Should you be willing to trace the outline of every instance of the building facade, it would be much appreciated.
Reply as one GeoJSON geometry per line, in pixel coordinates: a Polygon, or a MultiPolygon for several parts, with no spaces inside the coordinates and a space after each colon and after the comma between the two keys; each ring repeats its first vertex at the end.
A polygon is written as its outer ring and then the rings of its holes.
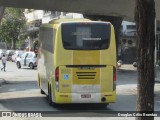
{"type": "Polygon", "coordinates": [[[119,44],[120,43],[118,51],[119,58],[118,59],[123,61],[123,63],[127,64],[131,64],[136,61],[136,46],[137,42],[136,35],[136,27],[135,23],[131,22],[123,21],[121,27],[120,36],[120,40],[119,44]]]}
{"type": "Polygon", "coordinates": [[[33,43],[38,40],[39,30],[40,25],[45,23],[49,23],[49,21],[50,21],[57,18],[83,18],[83,15],[82,14],[74,13],[61,12],[53,11],[38,10],[26,9],[24,13],[25,16],[27,20],[27,34],[28,36],[25,41],[26,43],[26,48],[27,46],[29,50],[32,50],[33,48],[33,43]]]}
{"type": "MultiPolygon", "coordinates": [[[[124,21],[123,21],[121,26],[120,37],[120,43],[118,52],[120,53],[118,53],[119,57],[118,60],[122,60],[124,64],[132,64],[137,61],[137,57],[136,55],[137,51],[136,47],[137,43],[137,37],[136,28],[136,24],[132,22],[124,21]]],[[[160,66],[160,28],[157,28],[156,31],[156,37],[155,54],[155,60],[156,64],[159,64],[160,66]]]]}
{"type": "MultiPolygon", "coordinates": [[[[53,11],[35,10],[30,9],[26,9],[24,13],[25,16],[27,20],[27,34],[28,36],[26,40],[25,39],[26,47],[30,50],[34,49],[33,48],[33,43],[38,40],[39,30],[40,25],[48,22],[56,18],[83,18],[83,16],[82,14],[72,13],[61,12],[53,11]]],[[[122,60],[124,64],[132,64],[132,63],[137,61],[136,52],[137,52],[136,47],[137,41],[136,26],[134,22],[123,21],[121,26],[120,35],[120,39],[118,51],[118,59],[116,60],[122,60]]],[[[159,63],[160,59],[160,28],[157,28],[156,41],[156,62],[159,63]]]]}

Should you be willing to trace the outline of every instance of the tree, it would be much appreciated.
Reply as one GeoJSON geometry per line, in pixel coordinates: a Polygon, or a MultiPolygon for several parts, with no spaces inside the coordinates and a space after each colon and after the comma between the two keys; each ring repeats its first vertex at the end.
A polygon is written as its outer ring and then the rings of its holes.
{"type": "Polygon", "coordinates": [[[21,30],[22,32],[22,28],[24,27],[25,22],[25,18],[23,13],[24,11],[24,9],[14,8],[6,8],[5,11],[4,16],[1,23],[0,29],[0,33],[1,39],[6,40],[4,41],[10,44],[11,44],[11,48],[14,49],[16,48],[16,43],[18,39],[18,35],[19,37],[21,30]]]}
{"type": "MultiPolygon", "coordinates": [[[[136,5],[135,8],[135,18],[137,29],[137,34],[138,38],[137,47],[138,69],[138,80],[137,87],[138,91],[137,106],[137,111],[142,112],[154,112],[154,85],[155,81],[154,70],[154,62],[155,38],[155,4],[154,0],[135,0],[136,5]]],[[[154,120],[154,117],[138,117],[135,119],[140,120],[154,120]]]]}

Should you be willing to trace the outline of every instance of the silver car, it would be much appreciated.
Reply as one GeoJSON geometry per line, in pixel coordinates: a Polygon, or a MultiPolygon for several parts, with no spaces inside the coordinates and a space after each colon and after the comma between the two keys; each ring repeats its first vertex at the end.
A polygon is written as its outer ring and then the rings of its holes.
{"type": "Polygon", "coordinates": [[[14,62],[16,62],[18,57],[22,55],[24,52],[25,51],[17,50],[16,50],[12,56],[12,57],[11,61],[14,62]]]}
{"type": "Polygon", "coordinates": [[[27,52],[23,53],[20,57],[18,57],[16,62],[17,68],[21,68],[22,66],[29,67],[32,69],[35,69],[33,68],[37,67],[37,58],[35,53],[33,52],[27,52]]]}

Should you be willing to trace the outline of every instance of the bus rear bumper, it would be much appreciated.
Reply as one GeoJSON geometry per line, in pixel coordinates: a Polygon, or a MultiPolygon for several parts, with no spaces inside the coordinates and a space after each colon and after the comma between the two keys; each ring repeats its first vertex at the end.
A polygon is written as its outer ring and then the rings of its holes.
{"type": "Polygon", "coordinates": [[[101,93],[62,93],[56,92],[54,102],[59,104],[72,103],[112,103],[116,102],[116,93],[114,90],[113,92],[101,93]]]}

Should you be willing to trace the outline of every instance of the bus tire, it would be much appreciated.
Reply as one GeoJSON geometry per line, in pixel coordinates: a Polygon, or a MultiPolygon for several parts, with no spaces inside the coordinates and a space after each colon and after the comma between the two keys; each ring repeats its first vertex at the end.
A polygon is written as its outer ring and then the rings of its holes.
{"type": "Polygon", "coordinates": [[[54,107],[58,107],[58,104],[54,103],[52,100],[51,87],[50,85],[49,89],[48,94],[49,105],[54,107]]]}
{"type": "Polygon", "coordinates": [[[58,104],[53,102],[52,101],[52,106],[56,108],[57,106],[58,108],[58,104]]]}
{"type": "Polygon", "coordinates": [[[49,105],[51,105],[52,107],[53,104],[51,91],[51,87],[49,87],[48,90],[48,99],[49,105]]]}
{"type": "Polygon", "coordinates": [[[45,94],[45,92],[41,89],[40,93],[41,91],[41,94],[45,94]]]}

